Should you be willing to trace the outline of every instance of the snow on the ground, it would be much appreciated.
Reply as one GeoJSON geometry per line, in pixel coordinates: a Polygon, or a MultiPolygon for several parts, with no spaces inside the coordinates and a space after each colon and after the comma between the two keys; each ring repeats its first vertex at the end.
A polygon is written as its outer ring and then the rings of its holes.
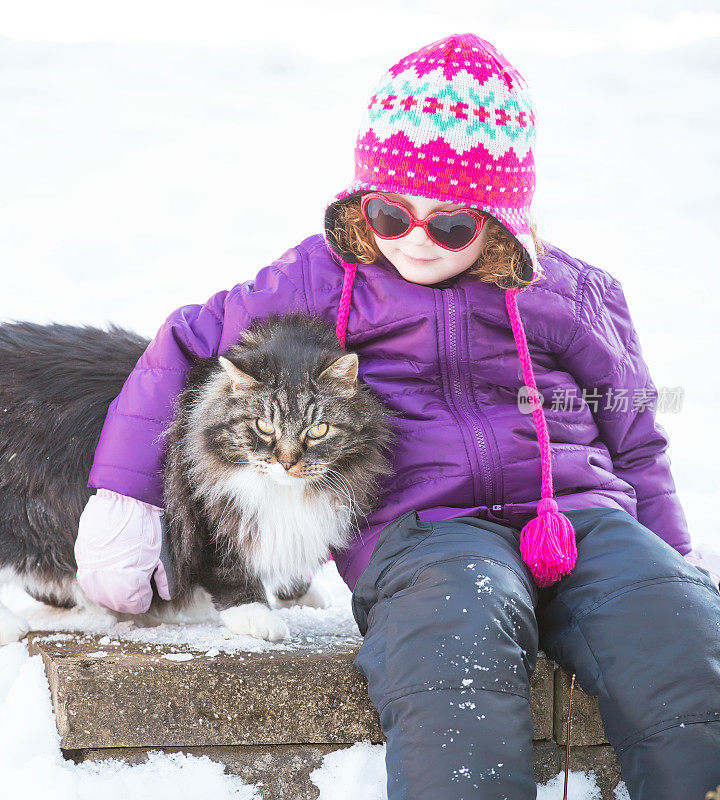
{"type": "Polygon", "coordinates": [[[310,779],[320,789],[319,800],[334,800],[339,797],[338,787],[343,786],[343,800],[386,800],[385,745],[374,745],[366,740],[344,749],[335,751],[325,756],[321,766],[310,773],[310,779]]]}
{"type": "MultiPolygon", "coordinates": [[[[117,640],[147,643],[153,645],[173,645],[197,652],[215,654],[226,652],[319,648],[342,640],[358,642],[360,635],[350,609],[350,591],[340,577],[333,561],[328,561],[315,575],[314,582],[332,596],[332,604],[327,610],[301,606],[281,607],[270,597],[276,613],[284,619],[290,631],[290,637],[282,642],[273,643],[247,636],[233,634],[219,623],[209,601],[199,602],[186,614],[176,615],[184,624],[161,623],[146,627],[146,618],[140,617],[119,621],[108,611],[96,606],[69,610],[52,608],[33,599],[15,586],[0,587],[0,601],[28,621],[32,630],[77,631],[108,636],[100,642],[103,646],[117,640]]],[[[61,639],[67,634],[57,633],[52,638],[61,639]]]]}
{"type": "Polygon", "coordinates": [[[0,648],[0,794],[7,800],[38,800],[51,797],[55,800],[151,800],[194,800],[205,797],[221,800],[262,800],[257,787],[247,785],[238,777],[224,774],[224,767],[208,758],[181,754],[151,754],[146,763],[132,766],[118,760],[77,764],[63,758],[54,719],[49,688],[40,655],[29,657],[24,643],[16,643],[0,648]]]}
{"type": "MultiPolygon", "coordinates": [[[[180,800],[207,797],[219,800],[262,800],[262,785],[247,785],[238,777],[224,773],[223,766],[205,757],[154,752],[145,764],[129,765],[117,760],[76,764],[62,757],[47,683],[40,656],[29,656],[24,642],[0,647],[0,784],[3,799],[38,800],[51,796],[56,800],[180,800]]],[[[327,562],[313,580],[332,597],[332,605],[326,609],[298,607],[276,609],[289,625],[291,636],[286,642],[271,643],[232,634],[212,620],[142,627],[131,621],[117,622],[112,615],[100,609],[68,610],[48,608],[14,587],[0,588],[0,600],[17,613],[23,614],[34,630],[56,630],[49,637],[61,641],[79,632],[103,635],[93,656],[101,659],[122,641],[169,645],[172,651],[164,657],[174,660],[216,656],[221,652],[249,651],[320,647],[331,642],[360,640],[350,607],[350,592],[338,574],[334,562],[327,562]]],[[[385,746],[364,741],[326,755],[321,766],[311,773],[311,779],[320,791],[319,800],[386,800],[385,746]]],[[[594,775],[570,770],[568,800],[599,800],[599,792],[594,775]]],[[[564,778],[564,774],[538,789],[538,800],[561,800],[564,778]]],[[[616,793],[617,800],[629,800],[622,783],[616,793]]],[[[196,617],[202,619],[202,607],[196,617]]]]}

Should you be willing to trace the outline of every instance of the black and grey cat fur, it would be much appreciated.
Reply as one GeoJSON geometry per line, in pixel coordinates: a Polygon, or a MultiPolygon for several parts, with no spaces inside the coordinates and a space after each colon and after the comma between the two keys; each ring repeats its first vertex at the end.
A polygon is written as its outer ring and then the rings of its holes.
{"type": "MultiPolygon", "coordinates": [[[[357,380],[358,357],[341,349],[331,328],[320,320],[302,313],[256,322],[222,358],[198,359],[178,400],[176,417],[169,428],[164,473],[167,534],[174,570],[174,606],[188,602],[196,585],[207,589],[219,611],[246,604],[268,604],[262,581],[268,583],[281,599],[298,598],[307,588],[307,579],[330,551],[346,547],[358,522],[374,505],[390,466],[387,454],[392,441],[390,414],[367,386],[357,380]],[[328,432],[311,440],[309,432],[322,433],[325,424],[328,432]]],[[[150,340],[114,326],[107,330],[84,326],[19,322],[0,325],[0,578],[17,577],[32,596],[53,605],[71,607],[78,599],[74,545],[79,517],[91,493],[85,485],[107,410],[150,340]]],[[[163,605],[156,595],[152,606],[163,605]]]]}
{"type": "Polygon", "coordinates": [[[81,512],[94,490],[85,486],[108,407],[147,346],[149,340],[114,326],[108,330],[57,324],[44,325],[26,322],[0,324],[0,581],[16,576],[31,595],[54,606],[72,607],[76,600],[74,544],[81,512]]]}

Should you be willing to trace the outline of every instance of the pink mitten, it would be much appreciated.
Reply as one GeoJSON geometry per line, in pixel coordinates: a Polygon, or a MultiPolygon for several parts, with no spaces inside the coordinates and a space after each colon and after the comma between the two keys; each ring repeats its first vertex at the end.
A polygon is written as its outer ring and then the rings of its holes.
{"type": "Polygon", "coordinates": [[[695,566],[706,569],[710,574],[713,581],[716,585],[720,584],[720,553],[707,543],[701,543],[684,556],[687,561],[695,566]]]}
{"type": "Polygon", "coordinates": [[[151,579],[154,573],[158,593],[164,600],[170,600],[167,575],[160,559],[162,541],[161,520],[163,509],[101,487],[89,500],[80,518],[75,550],[78,583],[91,601],[115,611],[136,614],[148,611],[152,598],[151,579]]]}

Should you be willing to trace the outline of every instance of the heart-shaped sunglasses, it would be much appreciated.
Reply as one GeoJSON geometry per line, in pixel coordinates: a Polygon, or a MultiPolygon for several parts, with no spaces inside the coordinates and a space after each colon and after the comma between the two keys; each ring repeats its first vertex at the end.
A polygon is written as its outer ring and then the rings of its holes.
{"type": "Polygon", "coordinates": [[[442,248],[453,251],[460,251],[473,243],[482,230],[487,220],[487,216],[472,209],[434,212],[422,220],[417,219],[402,203],[389,199],[380,193],[368,193],[362,196],[361,209],[364,218],[374,233],[382,239],[397,239],[406,235],[416,226],[422,227],[430,239],[442,248]]]}

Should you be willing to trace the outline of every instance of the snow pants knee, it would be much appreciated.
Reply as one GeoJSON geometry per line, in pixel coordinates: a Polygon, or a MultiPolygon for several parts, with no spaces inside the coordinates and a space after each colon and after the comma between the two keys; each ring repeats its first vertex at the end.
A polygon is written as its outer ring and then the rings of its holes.
{"type": "Polygon", "coordinates": [[[369,697],[377,708],[385,735],[389,800],[470,800],[532,800],[537,796],[532,759],[533,724],[530,707],[530,684],[539,648],[576,678],[583,690],[597,697],[606,735],[616,751],[631,800],[701,799],[720,784],[720,593],[710,578],[623,510],[588,509],[568,513],[576,532],[578,559],[573,572],[551,587],[538,589],[519,555],[519,530],[474,516],[436,522],[421,521],[413,510],[386,526],[352,594],[353,613],[364,639],[354,663],[367,676],[369,697]]]}

